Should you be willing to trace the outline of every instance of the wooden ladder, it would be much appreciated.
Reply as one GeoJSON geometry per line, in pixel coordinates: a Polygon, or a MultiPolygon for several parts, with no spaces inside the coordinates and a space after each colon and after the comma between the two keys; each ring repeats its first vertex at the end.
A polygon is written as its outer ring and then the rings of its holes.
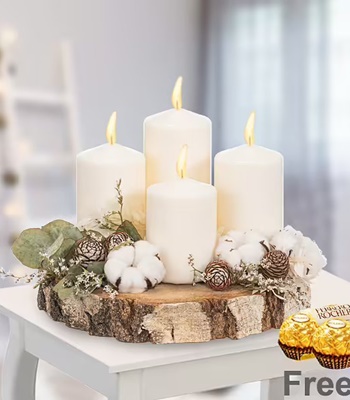
{"type": "Polygon", "coordinates": [[[0,32],[0,37],[12,38],[12,40],[0,40],[0,172],[1,176],[0,189],[0,266],[7,267],[13,260],[9,245],[22,229],[30,226],[32,219],[27,206],[26,175],[25,170],[34,167],[43,171],[61,167],[68,167],[74,178],[75,158],[80,149],[80,141],[78,111],[72,54],[72,49],[69,42],[61,42],[61,51],[63,82],[63,91],[59,92],[27,90],[22,90],[15,87],[14,80],[15,67],[13,54],[16,33],[0,32]],[[65,110],[68,123],[68,135],[69,151],[58,156],[33,154],[23,163],[20,147],[21,136],[19,128],[18,106],[27,106],[44,108],[57,108],[65,110]]]}

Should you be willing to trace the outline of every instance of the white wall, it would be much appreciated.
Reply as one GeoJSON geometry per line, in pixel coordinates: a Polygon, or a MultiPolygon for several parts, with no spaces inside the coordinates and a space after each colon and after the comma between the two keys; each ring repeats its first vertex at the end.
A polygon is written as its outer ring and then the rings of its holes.
{"type": "Polygon", "coordinates": [[[67,38],[72,39],[75,49],[76,72],[79,90],[80,117],[83,135],[82,142],[85,148],[99,144],[104,141],[105,126],[111,112],[115,109],[119,112],[119,142],[142,150],[142,124],[145,116],[169,108],[172,87],[178,74],[184,75],[184,108],[197,109],[199,81],[198,83],[200,28],[200,0],[174,0],[170,1],[158,0],[139,1],[105,0],[96,1],[88,0],[31,0],[0,0],[0,27],[11,26],[19,32],[18,52],[17,57],[19,61],[18,86],[40,89],[60,88],[59,52],[58,44],[61,39],[67,38]]]}

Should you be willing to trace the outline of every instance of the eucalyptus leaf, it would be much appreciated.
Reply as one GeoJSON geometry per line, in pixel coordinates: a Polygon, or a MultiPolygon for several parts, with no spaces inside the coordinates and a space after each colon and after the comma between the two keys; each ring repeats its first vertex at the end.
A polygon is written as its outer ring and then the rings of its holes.
{"type": "Polygon", "coordinates": [[[52,257],[58,251],[62,245],[64,241],[64,236],[61,234],[60,234],[50,247],[47,249],[46,253],[48,257],[52,257]]]}
{"type": "Polygon", "coordinates": [[[76,241],[82,238],[83,236],[79,229],[71,223],[63,220],[55,220],[51,222],[42,227],[43,231],[48,233],[54,240],[58,238],[61,234],[63,235],[65,239],[71,239],[75,241],[76,241]]]}
{"type": "Polygon", "coordinates": [[[79,229],[72,224],[62,220],[55,220],[42,227],[41,229],[30,229],[23,231],[13,244],[12,249],[14,254],[20,262],[29,267],[37,269],[40,268],[44,253],[48,257],[52,257],[56,258],[60,257],[65,258],[74,246],[77,240],[81,239],[83,236],[79,229]]]}
{"type": "Polygon", "coordinates": [[[64,278],[55,285],[54,290],[58,295],[61,300],[64,300],[74,295],[74,287],[70,287],[68,288],[64,286],[65,282],[65,278],[64,278]]]}
{"type": "Polygon", "coordinates": [[[135,227],[132,223],[131,221],[125,220],[119,227],[117,230],[117,232],[126,232],[131,238],[134,242],[141,240],[143,239],[135,227]]]}
{"type": "Polygon", "coordinates": [[[92,262],[87,266],[87,270],[90,272],[93,272],[98,275],[100,275],[104,273],[104,268],[105,262],[92,262]]]}
{"type": "Polygon", "coordinates": [[[70,253],[70,251],[74,246],[76,242],[75,240],[69,238],[65,238],[67,239],[64,239],[61,246],[57,252],[55,253],[54,257],[59,258],[57,257],[64,258],[70,253]]]}
{"type": "Polygon", "coordinates": [[[43,258],[42,254],[47,252],[47,251],[53,243],[52,237],[46,232],[40,229],[32,228],[33,229],[28,229],[22,232],[12,245],[12,251],[15,256],[21,263],[30,268],[38,269],[40,266],[43,258]]]}

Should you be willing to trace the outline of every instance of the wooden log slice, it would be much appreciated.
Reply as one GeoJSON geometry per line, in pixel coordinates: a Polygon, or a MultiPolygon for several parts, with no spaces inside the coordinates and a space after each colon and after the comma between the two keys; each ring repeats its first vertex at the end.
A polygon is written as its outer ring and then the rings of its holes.
{"type": "Polygon", "coordinates": [[[286,317],[302,309],[310,306],[310,287],[306,284],[298,289],[306,294],[305,304],[297,304],[294,297],[287,296],[285,301],[279,299],[271,293],[255,294],[239,286],[234,287],[227,291],[221,292],[212,291],[203,284],[191,285],[180,285],[160,284],[156,288],[141,294],[121,294],[113,298],[100,290],[84,298],[72,297],[61,300],[51,286],[39,287],[38,298],[38,308],[47,312],[56,321],[64,322],[67,326],[89,332],[92,335],[114,337],[120,341],[133,343],[150,342],[158,344],[197,342],[203,342],[224,338],[238,339],[265,331],[272,328],[279,328],[286,317]]]}

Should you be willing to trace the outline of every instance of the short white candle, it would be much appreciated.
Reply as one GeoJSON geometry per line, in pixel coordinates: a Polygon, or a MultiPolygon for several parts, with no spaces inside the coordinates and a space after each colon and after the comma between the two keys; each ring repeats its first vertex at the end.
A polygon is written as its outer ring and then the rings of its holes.
{"type": "Polygon", "coordinates": [[[124,207],[123,209],[124,219],[133,219],[134,215],[142,216],[145,212],[145,159],[143,154],[135,150],[116,143],[116,113],[112,113],[107,129],[107,138],[109,143],[84,151],[78,154],[77,159],[77,214],[78,224],[93,218],[99,218],[109,211],[117,210],[119,208],[117,201],[116,183],[120,178],[122,182],[121,187],[124,199],[124,207]]]}
{"type": "Polygon", "coordinates": [[[252,229],[268,234],[283,228],[283,158],[280,153],[254,144],[254,128],[255,116],[253,112],[248,121],[245,131],[245,136],[247,144],[218,153],[215,158],[215,186],[218,192],[218,227],[226,231],[234,229],[244,231],[252,229]]]}
{"type": "MultiPolygon", "coordinates": [[[[180,177],[174,181],[156,184],[149,187],[147,193],[147,240],[156,245],[160,250],[160,256],[166,268],[166,274],[164,282],[176,284],[188,284],[193,282],[193,272],[188,263],[188,258],[191,253],[194,258],[196,268],[203,271],[212,258],[216,240],[217,216],[217,196],[215,188],[211,185],[186,178],[184,174],[183,157],[180,158],[178,168],[180,177]]],[[[182,156],[187,148],[183,148],[182,156]]]]}
{"type": "Polygon", "coordinates": [[[146,183],[147,187],[152,184],[177,179],[176,172],[174,167],[179,153],[184,143],[187,143],[191,151],[191,155],[188,161],[188,175],[193,179],[207,183],[211,183],[211,122],[209,118],[184,109],[182,107],[181,87],[182,81],[181,76],[175,85],[173,95],[173,109],[169,110],[147,117],[144,122],[144,151],[146,158],[146,183]]]}

